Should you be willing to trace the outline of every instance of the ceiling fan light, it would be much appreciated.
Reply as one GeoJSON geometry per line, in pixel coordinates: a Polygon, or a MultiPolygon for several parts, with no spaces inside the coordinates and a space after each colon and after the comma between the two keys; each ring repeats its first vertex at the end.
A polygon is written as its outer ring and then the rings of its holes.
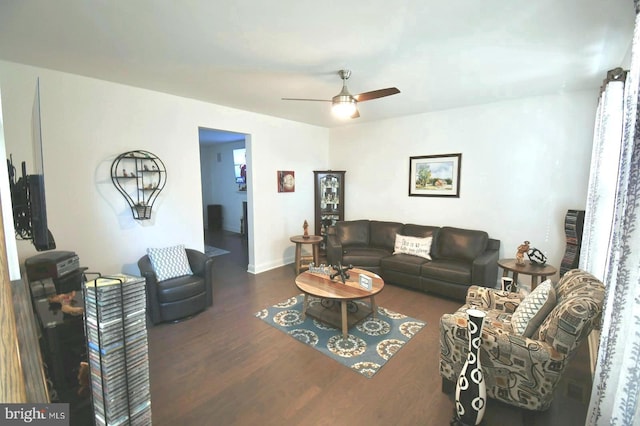
{"type": "Polygon", "coordinates": [[[352,98],[346,98],[348,99],[334,100],[332,104],[332,110],[333,114],[342,119],[347,119],[354,115],[356,111],[356,101],[352,98]]]}

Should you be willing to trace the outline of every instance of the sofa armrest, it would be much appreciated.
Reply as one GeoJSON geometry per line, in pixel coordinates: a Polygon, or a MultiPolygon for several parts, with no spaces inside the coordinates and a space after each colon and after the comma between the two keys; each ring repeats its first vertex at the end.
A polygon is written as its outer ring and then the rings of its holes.
{"type": "Polygon", "coordinates": [[[473,260],[471,280],[471,284],[483,286],[491,288],[496,288],[498,279],[498,266],[497,262],[499,258],[499,248],[500,244],[498,240],[490,239],[488,247],[485,251],[473,260]]]}
{"type": "Polygon", "coordinates": [[[213,269],[214,259],[199,251],[192,249],[186,249],[187,255],[193,274],[203,278],[205,281],[207,306],[211,306],[213,303],[213,269]]]}
{"type": "Polygon", "coordinates": [[[212,259],[201,252],[197,250],[187,248],[185,249],[190,267],[194,275],[197,275],[204,278],[207,271],[205,266],[208,261],[212,259]]]}
{"type": "MultiPolygon", "coordinates": [[[[560,353],[550,344],[544,341],[512,334],[509,329],[500,328],[489,320],[485,320],[482,331],[482,345],[493,360],[497,360],[506,365],[515,365],[518,369],[522,369],[521,362],[507,362],[513,359],[519,360],[528,359],[546,360],[552,358],[560,360],[564,359],[564,354],[560,353]],[[501,351],[491,351],[492,347],[499,347],[501,351]]],[[[440,326],[441,338],[448,335],[447,330],[450,331],[450,339],[445,338],[440,344],[458,340],[461,348],[468,350],[467,316],[463,309],[454,313],[441,315],[440,326]]]]}
{"type": "Polygon", "coordinates": [[[337,265],[338,263],[342,263],[343,251],[342,245],[337,235],[333,234],[329,234],[327,237],[326,249],[327,261],[329,265],[337,265]]]}
{"type": "Polygon", "coordinates": [[[513,313],[522,300],[523,299],[523,295],[519,293],[510,292],[488,288],[483,286],[472,286],[468,288],[465,304],[476,306],[482,310],[497,310],[506,313],[513,313]]]}
{"type": "Polygon", "coordinates": [[[147,305],[147,311],[151,319],[153,324],[159,323],[161,321],[161,317],[159,311],[156,307],[158,306],[157,286],[158,282],[157,277],[154,271],[149,258],[147,254],[138,260],[138,267],[142,276],[145,278],[146,295],[147,305]]]}

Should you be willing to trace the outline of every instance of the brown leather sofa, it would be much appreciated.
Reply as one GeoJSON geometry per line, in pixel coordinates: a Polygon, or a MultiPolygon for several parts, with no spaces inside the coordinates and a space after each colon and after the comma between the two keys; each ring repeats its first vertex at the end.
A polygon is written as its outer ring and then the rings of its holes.
{"type": "Polygon", "coordinates": [[[449,227],[441,227],[368,220],[338,221],[328,232],[327,241],[327,259],[329,264],[351,265],[377,273],[388,283],[402,286],[426,292],[432,292],[453,299],[464,301],[469,287],[475,285],[493,288],[497,286],[498,270],[497,264],[500,241],[489,237],[487,233],[483,231],[449,227]],[[396,234],[423,238],[431,236],[432,242],[430,254],[431,260],[409,254],[393,254],[396,234]]]}

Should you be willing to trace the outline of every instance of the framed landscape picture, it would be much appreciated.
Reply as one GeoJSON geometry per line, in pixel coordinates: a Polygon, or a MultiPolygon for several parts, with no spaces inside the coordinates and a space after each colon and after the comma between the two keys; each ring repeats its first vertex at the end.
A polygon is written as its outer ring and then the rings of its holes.
{"type": "Polygon", "coordinates": [[[459,197],[460,193],[461,152],[456,154],[434,155],[410,157],[409,196],[442,197],[459,197]]]}

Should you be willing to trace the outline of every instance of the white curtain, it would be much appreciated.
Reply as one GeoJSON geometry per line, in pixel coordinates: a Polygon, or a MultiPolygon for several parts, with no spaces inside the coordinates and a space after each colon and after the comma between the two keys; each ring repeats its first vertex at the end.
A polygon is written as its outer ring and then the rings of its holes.
{"type": "Polygon", "coordinates": [[[588,271],[601,278],[607,288],[598,355],[587,421],[588,425],[640,425],[638,406],[640,399],[640,155],[640,118],[638,114],[640,71],[640,25],[638,19],[638,0],[635,0],[636,15],[631,64],[623,90],[621,81],[607,84],[600,101],[596,123],[590,181],[580,262],[580,268],[588,271]]]}
{"type": "Polygon", "coordinates": [[[597,110],[593,144],[589,186],[580,259],[580,268],[588,271],[604,282],[606,267],[608,263],[608,258],[605,254],[610,252],[610,248],[613,226],[613,220],[616,202],[616,191],[619,172],[620,154],[622,143],[623,115],[625,95],[625,73],[619,68],[609,72],[602,88],[597,110]]]}

